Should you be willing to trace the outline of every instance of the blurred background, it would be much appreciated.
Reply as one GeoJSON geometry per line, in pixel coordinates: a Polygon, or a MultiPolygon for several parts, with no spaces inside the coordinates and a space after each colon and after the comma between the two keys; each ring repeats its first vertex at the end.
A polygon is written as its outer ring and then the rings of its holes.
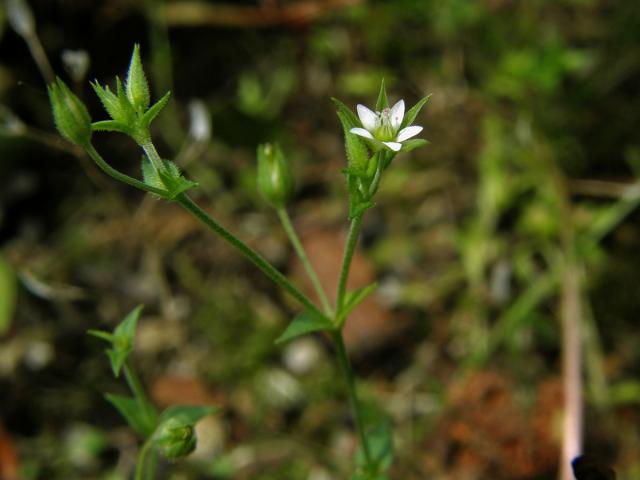
{"type": "MultiPolygon", "coordinates": [[[[379,280],[379,290],[354,313],[345,331],[369,418],[389,418],[395,429],[396,458],[391,479],[557,479],[561,437],[563,331],[572,324],[584,346],[585,450],[599,453],[624,478],[640,478],[640,332],[637,327],[640,293],[640,182],[640,2],[629,0],[287,0],[237,1],[29,0],[33,23],[15,0],[0,5],[0,479],[130,479],[139,439],[104,399],[103,392],[125,393],[123,382],[113,379],[101,340],[85,335],[89,328],[111,330],[136,304],[145,304],[133,360],[154,402],[161,407],[174,403],[216,404],[225,410],[199,426],[199,450],[184,462],[162,466],[158,479],[347,479],[357,441],[330,345],[322,336],[305,336],[283,347],[272,342],[300,309],[255,268],[175,206],[148,197],[103,175],[82,153],[57,137],[45,88],[54,71],[87,103],[94,121],[107,118],[88,82],[114,85],[114,77],[125,75],[134,42],[138,43],[155,98],[171,89],[172,101],[155,124],[154,139],[161,155],[175,160],[200,187],[193,194],[211,214],[311,292],[273,211],[263,204],[255,189],[255,150],[258,142],[280,141],[295,170],[297,192],[289,211],[325,286],[334,293],[347,222],[343,137],[330,97],[372,106],[383,77],[392,103],[403,97],[409,107],[429,92],[434,94],[415,122],[432,145],[398,157],[383,179],[376,207],[366,213],[362,241],[351,272],[354,288],[379,280]]],[[[113,166],[139,177],[140,150],[123,135],[96,134],[95,146],[113,166]]]]}

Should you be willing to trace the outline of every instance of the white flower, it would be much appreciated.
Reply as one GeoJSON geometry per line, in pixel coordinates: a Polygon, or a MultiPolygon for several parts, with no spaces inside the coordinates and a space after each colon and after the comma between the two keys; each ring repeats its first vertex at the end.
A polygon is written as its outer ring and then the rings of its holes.
{"type": "Polygon", "coordinates": [[[393,151],[397,152],[401,150],[403,142],[423,131],[423,127],[415,125],[400,129],[403,121],[405,110],[405,105],[403,100],[399,100],[392,108],[385,108],[380,112],[374,112],[365,106],[360,104],[357,105],[357,110],[358,116],[364,128],[356,127],[352,128],[350,132],[365,138],[371,141],[375,144],[381,144],[393,151]]]}

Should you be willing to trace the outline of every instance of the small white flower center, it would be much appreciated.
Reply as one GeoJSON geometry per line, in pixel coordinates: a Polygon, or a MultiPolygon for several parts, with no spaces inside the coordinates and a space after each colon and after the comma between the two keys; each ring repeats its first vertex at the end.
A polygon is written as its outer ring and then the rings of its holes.
{"type": "Polygon", "coordinates": [[[377,116],[376,128],[374,134],[377,139],[381,141],[391,141],[395,139],[395,135],[396,133],[392,125],[391,118],[391,109],[387,107],[380,112],[376,112],[377,116]]]}

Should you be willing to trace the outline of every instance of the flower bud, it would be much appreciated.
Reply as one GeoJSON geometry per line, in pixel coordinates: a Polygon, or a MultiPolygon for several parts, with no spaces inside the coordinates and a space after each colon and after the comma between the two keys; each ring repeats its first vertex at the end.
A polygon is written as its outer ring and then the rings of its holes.
{"type": "Polygon", "coordinates": [[[155,445],[167,459],[175,459],[186,456],[195,450],[197,442],[194,426],[177,418],[169,418],[160,426],[155,436],[155,445]]]}
{"type": "Polygon", "coordinates": [[[81,146],[85,146],[89,144],[92,135],[91,120],[90,116],[85,106],[81,101],[64,83],[61,79],[57,78],[56,81],[48,86],[48,92],[53,111],[55,125],[61,135],[72,142],[81,146]]]}
{"type": "Polygon", "coordinates": [[[264,144],[258,147],[257,152],[258,164],[257,183],[258,189],[263,198],[276,208],[281,208],[292,195],[294,188],[293,177],[291,171],[282,151],[278,145],[264,144]]]}
{"type": "Polygon", "coordinates": [[[150,96],[149,87],[145,76],[140,57],[140,46],[136,44],[133,51],[126,80],[126,96],[133,107],[137,110],[144,111],[149,107],[150,101],[150,96]]]}

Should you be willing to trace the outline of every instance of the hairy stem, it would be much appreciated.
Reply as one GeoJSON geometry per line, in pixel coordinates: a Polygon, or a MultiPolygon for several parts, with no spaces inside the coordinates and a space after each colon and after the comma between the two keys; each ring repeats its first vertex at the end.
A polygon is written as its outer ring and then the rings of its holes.
{"type": "Polygon", "coordinates": [[[329,316],[333,316],[332,308],[325,292],[313,267],[310,262],[295,230],[293,226],[289,215],[285,207],[283,207],[276,210],[285,231],[295,251],[302,263],[307,275],[309,278],[319,298],[325,313],[329,316]]]}
{"type": "Polygon", "coordinates": [[[339,312],[342,308],[346,291],[346,287],[352,260],[362,225],[362,213],[352,219],[346,243],[342,265],[340,274],[336,299],[336,311],[339,312]]]}
{"type": "Polygon", "coordinates": [[[332,333],[332,337],[336,348],[340,369],[345,381],[357,431],[360,439],[367,466],[371,467],[373,462],[366,435],[364,423],[360,403],[357,395],[353,371],[351,363],[347,354],[341,329],[332,333]]]}
{"type": "Polygon", "coordinates": [[[183,193],[176,197],[175,201],[188,211],[195,217],[202,222],[211,230],[220,236],[229,243],[253,263],[277,284],[287,291],[310,312],[315,314],[322,318],[327,317],[314,305],[312,301],[291,283],[287,278],[260,255],[227,230],[203,210],[187,195],[183,193]]]}

